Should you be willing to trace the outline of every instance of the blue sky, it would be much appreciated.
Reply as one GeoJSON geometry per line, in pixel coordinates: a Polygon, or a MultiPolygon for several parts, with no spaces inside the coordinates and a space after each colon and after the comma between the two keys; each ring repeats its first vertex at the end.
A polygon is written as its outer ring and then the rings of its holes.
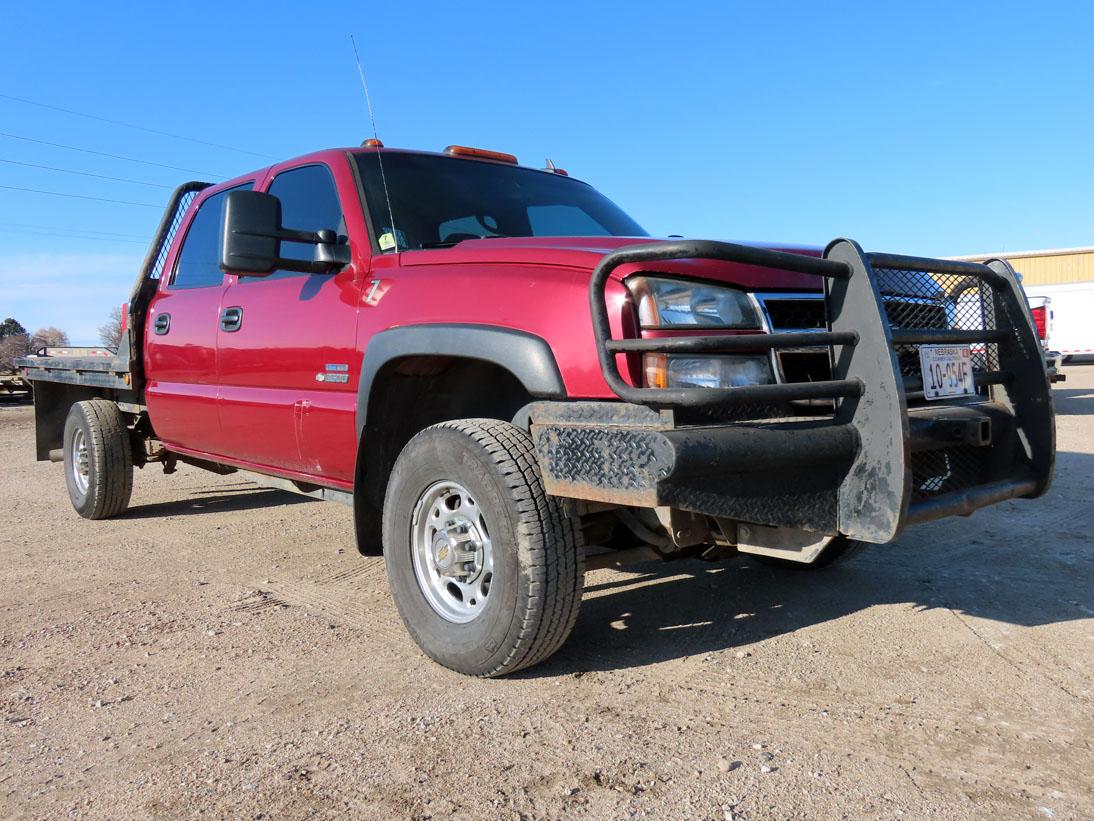
{"type": "Polygon", "coordinates": [[[0,97],[0,132],[191,169],[201,175],[0,137],[0,184],[148,204],[119,204],[0,189],[0,317],[13,315],[32,330],[48,323],[67,329],[75,342],[92,342],[110,307],[124,300],[170,187],[186,179],[232,175],[316,148],[359,143],[370,130],[347,35],[356,34],[370,84],[381,136],[387,145],[438,150],[450,142],[502,149],[537,167],[547,157],[605,192],[654,234],[821,244],[836,236],[852,236],[869,248],[938,255],[1093,244],[1094,52],[1088,45],[1094,12],[1087,3],[979,3],[459,3],[443,2],[281,4],[232,2],[6,4],[0,39],[0,93],[254,152],[250,154],[125,128],[0,97]],[[141,186],[13,164],[34,163],[157,184],[141,186]]]}

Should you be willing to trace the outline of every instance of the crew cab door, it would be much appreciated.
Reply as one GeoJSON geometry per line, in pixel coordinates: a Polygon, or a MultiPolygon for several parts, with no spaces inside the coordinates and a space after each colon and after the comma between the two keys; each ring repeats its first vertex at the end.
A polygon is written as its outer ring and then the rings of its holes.
{"type": "MultiPolygon", "coordinates": [[[[222,453],[248,463],[344,482],[353,482],[356,448],[354,419],[360,358],[355,349],[357,314],[361,296],[358,268],[367,269],[368,249],[360,234],[350,242],[355,262],[327,275],[277,271],[262,277],[230,276],[222,301],[217,341],[222,453]]],[[[303,230],[335,229],[343,239],[348,233],[344,204],[357,206],[354,215],[363,231],[363,219],[347,165],[341,191],[332,168],[323,162],[276,169],[265,190],[281,199],[283,226],[303,230]]],[[[281,255],[286,258],[312,260],[315,246],[283,241],[281,255]]]]}
{"type": "Polygon", "coordinates": [[[251,187],[249,184],[217,192],[198,200],[197,207],[188,223],[182,227],[184,241],[167,264],[162,285],[149,304],[145,334],[146,401],[157,436],[169,446],[215,454],[221,439],[217,402],[218,384],[216,362],[218,320],[225,279],[219,267],[219,232],[224,200],[229,191],[251,187]]]}

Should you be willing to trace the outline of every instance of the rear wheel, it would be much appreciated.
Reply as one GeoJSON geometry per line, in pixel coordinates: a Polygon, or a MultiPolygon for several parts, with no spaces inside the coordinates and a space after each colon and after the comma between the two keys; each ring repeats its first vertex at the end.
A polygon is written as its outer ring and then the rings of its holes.
{"type": "Polygon", "coordinates": [[[808,563],[759,554],[750,554],[749,558],[766,565],[797,571],[818,571],[847,560],[860,552],[868,543],[850,539],[842,534],[832,538],[813,561],[808,563]]]}
{"type": "Polygon", "coordinates": [[[509,423],[483,418],[437,424],[416,435],[401,452],[388,482],[383,519],[385,561],[394,600],[409,634],[426,654],[439,663],[470,676],[499,676],[536,664],[554,653],[567,638],[577,617],[583,580],[583,555],[580,532],[558,500],[544,493],[530,436],[509,423]]]}
{"type": "Polygon", "coordinates": [[[115,403],[105,400],[91,400],[74,403],[65,422],[63,443],[64,465],[67,489],[73,506],[82,517],[90,519],[103,519],[119,515],[127,509],[132,490],[133,469],[132,448],[125,420],[115,403]]]}

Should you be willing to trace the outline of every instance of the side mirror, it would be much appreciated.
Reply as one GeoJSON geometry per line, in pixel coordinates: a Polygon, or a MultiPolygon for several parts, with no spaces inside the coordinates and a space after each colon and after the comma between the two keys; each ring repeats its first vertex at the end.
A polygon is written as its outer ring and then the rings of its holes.
{"type": "Polygon", "coordinates": [[[252,191],[233,191],[226,196],[222,224],[220,267],[226,272],[236,273],[268,274],[277,269],[277,261],[280,256],[281,204],[278,198],[269,194],[252,191]]]}
{"type": "Polygon", "coordinates": [[[333,230],[305,231],[284,228],[281,224],[281,202],[276,196],[261,192],[241,190],[231,192],[226,197],[222,222],[220,268],[226,272],[244,276],[264,276],[276,270],[290,270],[311,273],[327,273],[350,262],[350,248],[346,245],[337,243],[337,235],[333,230]],[[314,258],[311,262],[280,257],[282,240],[316,245],[314,258]]]}

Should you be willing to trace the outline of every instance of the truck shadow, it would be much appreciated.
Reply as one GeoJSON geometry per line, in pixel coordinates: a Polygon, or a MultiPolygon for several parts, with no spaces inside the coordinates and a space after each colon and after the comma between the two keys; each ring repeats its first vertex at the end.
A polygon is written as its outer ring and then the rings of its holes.
{"type": "Polygon", "coordinates": [[[967,519],[950,519],[911,529],[893,544],[868,548],[846,563],[818,572],[776,569],[743,557],[715,565],[695,560],[638,565],[629,573],[597,572],[588,576],[581,614],[570,640],[554,658],[522,675],[530,677],[554,676],[586,671],[622,669],[746,646],[882,605],[905,604],[922,611],[941,609],[1020,626],[1033,626],[1094,618],[1094,513],[1086,501],[1094,472],[1094,455],[1061,452],[1056,483],[1039,501],[1011,501],[967,519]]]}
{"type": "Polygon", "coordinates": [[[307,497],[280,490],[263,488],[248,482],[238,486],[218,486],[207,491],[193,490],[188,497],[175,500],[138,505],[129,509],[123,517],[127,519],[139,519],[158,518],[215,512],[235,512],[289,505],[304,504],[316,501],[307,497]]]}

